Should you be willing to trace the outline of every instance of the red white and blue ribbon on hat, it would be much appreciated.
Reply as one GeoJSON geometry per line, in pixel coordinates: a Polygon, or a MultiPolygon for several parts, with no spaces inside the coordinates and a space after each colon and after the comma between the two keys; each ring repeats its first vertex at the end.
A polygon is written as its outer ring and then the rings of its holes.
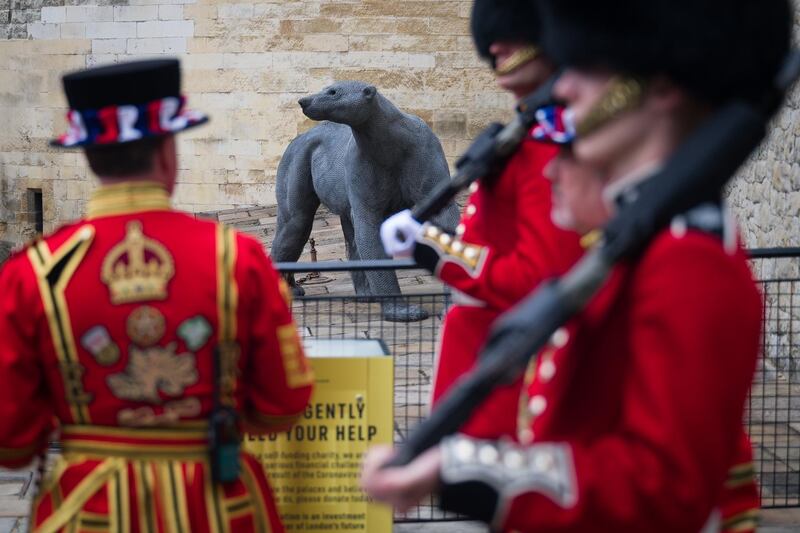
{"type": "Polygon", "coordinates": [[[571,112],[562,106],[556,105],[550,105],[537,110],[535,116],[537,123],[532,129],[530,133],[531,137],[536,141],[545,142],[562,145],[569,144],[575,140],[576,133],[573,116],[571,112]]]}
{"type": "Polygon", "coordinates": [[[177,132],[205,122],[209,119],[205,114],[187,109],[185,96],[179,97],[168,97],[139,105],[113,105],[98,109],[71,110],[67,113],[68,131],[52,142],[55,146],[67,147],[113,145],[177,132]]]}

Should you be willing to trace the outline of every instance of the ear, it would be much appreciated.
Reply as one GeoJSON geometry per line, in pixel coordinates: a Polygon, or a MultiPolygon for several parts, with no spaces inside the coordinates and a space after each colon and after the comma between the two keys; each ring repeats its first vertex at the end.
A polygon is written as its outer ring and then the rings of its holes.
{"type": "Polygon", "coordinates": [[[377,92],[377,89],[373,86],[368,86],[363,89],[363,93],[365,97],[368,101],[373,99],[377,92]]]}
{"type": "Polygon", "coordinates": [[[674,113],[684,105],[689,97],[685,90],[664,76],[655,76],[649,81],[648,94],[648,104],[653,108],[666,113],[674,113]]]}

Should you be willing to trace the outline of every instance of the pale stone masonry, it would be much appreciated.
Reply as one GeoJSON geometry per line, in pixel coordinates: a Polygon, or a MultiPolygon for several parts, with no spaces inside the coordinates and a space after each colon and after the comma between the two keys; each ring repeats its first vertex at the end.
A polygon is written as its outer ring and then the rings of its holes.
{"type": "MultiPolygon", "coordinates": [[[[48,148],[48,138],[65,129],[65,102],[61,94],[60,75],[66,71],[128,59],[166,54],[182,57],[185,73],[185,89],[191,104],[212,114],[212,124],[180,136],[181,172],[176,198],[179,207],[195,212],[274,203],[275,167],[289,140],[314,124],[301,114],[297,99],[339,79],[360,79],[373,83],[400,107],[425,119],[439,136],[451,163],[490,120],[508,120],[512,99],[494,86],[492,76],[474,53],[467,25],[471,1],[419,0],[315,0],[248,2],[201,0],[0,0],[0,242],[19,244],[35,233],[29,206],[30,191],[42,191],[45,231],[81,215],[93,183],[80,154],[48,148]]],[[[778,119],[769,143],[742,172],[730,195],[739,213],[748,245],[800,245],[796,228],[800,227],[800,169],[796,152],[799,112],[795,94],[789,109],[778,119]]]]}

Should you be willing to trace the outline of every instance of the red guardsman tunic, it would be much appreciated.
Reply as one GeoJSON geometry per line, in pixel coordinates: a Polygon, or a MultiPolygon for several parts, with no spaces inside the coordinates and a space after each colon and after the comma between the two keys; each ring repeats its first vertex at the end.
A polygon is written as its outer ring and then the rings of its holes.
{"type": "Polygon", "coordinates": [[[586,310],[553,336],[550,346],[531,364],[524,385],[527,420],[518,433],[523,446],[457,437],[445,444],[443,506],[491,521],[501,531],[615,531],[684,532],[699,531],[715,507],[722,507],[726,530],[753,530],[755,509],[750,508],[753,484],[750,454],[742,429],[743,408],[753,376],[759,349],[761,301],[742,250],[727,253],[717,237],[685,227],[661,233],[637,263],[620,265],[586,310]],[[739,502],[729,492],[743,487],[739,502]]]}
{"type": "Polygon", "coordinates": [[[312,377],[277,276],[258,242],[216,223],[171,210],[166,191],[153,183],[124,183],[96,190],[86,219],[64,227],[8,260],[0,274],[0,465],[22,467],[43,450],[54,427],[64,450],[33,504],[32,525],[38,531],[78,530],[223,532],[228,531],[283,531],[265,475],[259,463],[243,452],[239,481],[217,486],[210,481],[207,422],[214,398],[213,349],[220,345],[224,401],[234,403],[248,431],[269,432],[288,427],[303,412],[312,390],[312,377]]]}
{"type": "MultiPolygon", "coordinates": [[[[496,180],[474,185],[456,234],[452,236],[429,225],[418,242],[414,255],[418,262],[431,270],[454,290],[453,303],[445,318],[433,387],[433,405],[459,377],[471,369],[495,319],[519,301],[543,281],[564,273],[582,254],[578,234],[557,228],[551,220],[551,187],[542,170],[557,152],[555,147],[525,139],[496,180]]],[[[481,437],[515,436],[520,383],[496,391],[462,429],[466,434],[481,437]]]]}

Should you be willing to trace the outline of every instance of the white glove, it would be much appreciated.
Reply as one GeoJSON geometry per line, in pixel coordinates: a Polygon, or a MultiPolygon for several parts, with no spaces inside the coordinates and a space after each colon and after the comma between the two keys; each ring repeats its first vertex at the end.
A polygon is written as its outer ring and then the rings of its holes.
{"type": "Polygon", "coordinates": [[[416,244],[416,239],[422,230],[422,224],[412,217],[410,210],[404,210],[393,215],[383,222],[380,229],[380,235],[385,252],[389,255],[395,257],[411,257],[416,244]]]}

